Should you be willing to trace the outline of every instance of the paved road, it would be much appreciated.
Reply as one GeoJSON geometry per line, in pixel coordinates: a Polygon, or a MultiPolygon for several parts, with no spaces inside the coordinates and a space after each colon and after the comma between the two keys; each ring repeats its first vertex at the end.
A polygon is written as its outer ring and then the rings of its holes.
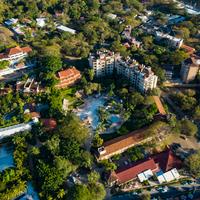
{"type": "MultiPolygon", "coordinates": [[[[156,191],[151,192],[151,196],[152,198],[156,198],[160,197],[163,199],[179,197],[183,195],[185,195],[187,196],[189,192],[195,196],[191,199],[197,199],[195,198],[200,197],[200,184],[193,184],[191,185],[187,185],[171,186],[167,187],[169,188],[167,192],[160,191],[160,192],[156,190],[156,191]]],[[[138,197],[140,196],[133,193],[125,193],[125,194],[114,196],[109,199],[111,200],[134,200],[141,199],[138,197]]],[[[186,199],[186,200],[188,199],[189,200],[188,196],[186,199]]]]}
{"type": "Polygon", "coordinates": [[[181,119],[185,117],[185,115],[179,107],[169,98],[169,94],[168,94],[164,92],[163,91],[161,95],[162,97],[171,107],[175,112],[177,117],[177,118],[181,119]]]}

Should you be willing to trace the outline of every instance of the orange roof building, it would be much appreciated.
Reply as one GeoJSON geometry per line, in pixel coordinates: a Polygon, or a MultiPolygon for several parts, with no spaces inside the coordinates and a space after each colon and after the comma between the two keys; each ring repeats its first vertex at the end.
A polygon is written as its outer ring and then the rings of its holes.
{"type": "Polygon", "coordinates": [[[145,136],[146,128],[138,130],[137,130],[130,133],[126,135],[121,136],[108,141],[103,144],[103,146],[98,149],[98,160],[102,160],[107,159],[113,156],[114,155],[119,154],[134,146],[148,141],[151,140],[151,137],[147,137],[145,136]]]}
{"type": "Polygon", "coordinates": [[[159,169],[157,165],[156,164],[153,159],[149,158],[148,159],[142,160],[137,162],[130,166],[126,168],[119,169],[111,173],[111,180],[115,182],[120,185],[136,178],[138,174],[139,174],[145,171],[150,169],[153,172],[157,172],[159,169]]]}
{"type": "Polygon", "coordinates": [[[58,77],[57,75],[59,82],[56,86],[56,88],[65,88],[76,83],[79,79],[80,81],[81,75],[80,71],[78,71],[75,67],[71,67],[71,68],[58,72],[58,77]]]}
{"type": "Polygon", "coordinates": [[[57,127],[57,123],[55,119],[51,118],[47,118],[49,119],[41,119],[42,123],[45,128],[46,131],[50,131],[55,129],[57,127]]]}
{"type": "Polygon", "coordinates": [[[177,169],[181,168],[182,164],[181,160],[180,160],[174,155],[170,149],[168,149],[164,151],[157,154],[152,155],[145,159],[137,161],[130,165],[125,167],[125,168],[118,169],[110,174],[109,179],[108,178],[109,183],[113,184],[113,182],[117,183],[119,185],[128,182],[137,178],[138,174],[139,174],[147,170],[150,170],[155,173],[160,171],[165,172],[166,172],[174,168],[178,168],[177,169]]]}
{"type": "Polygon", "coordinates": [[[6,60],[9,61],[18,60],[23,58],[27,56],[32,50],[31,48],[27,46],[28,47],[22,47],[22,48],[18,46],[13,48],[8,49],[6,53],[4,53],[0,54],[0,61],[6,60]]]}
{"type": "Polygon", "coordinates": [[[191,47],[187,45],[183,44],[181,47],[183,49],[189,54],[191,55],[192,54],[196,51],[195,48],[191,47]]]}

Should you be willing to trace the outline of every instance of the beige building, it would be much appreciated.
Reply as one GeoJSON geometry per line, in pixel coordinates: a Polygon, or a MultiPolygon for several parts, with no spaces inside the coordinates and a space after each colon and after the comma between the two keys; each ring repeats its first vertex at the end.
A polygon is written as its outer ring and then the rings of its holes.
{"type": "Polygon", "coordinates": [[[89,59],[89,63],[90,67],[92,67],[94,71],[96,77],[99,77],[112,74],[114,69],[116,56],[115,53],[105,49],[102,49],[93,54],[90,54],[89,59]]]}
{"type": "Polygon", "coordinates": [[[155,89],[157,85],[157,81],[158,77],[152,72],[151,67],[147,67],[144,65],[139,64],[136,60],[130,59],[125,59],[127,60],[122,59],[118,59],[116,63],[116,67],[117,73],[119,76],[120,74],[122,75],[137,89],[143,93],[147,92],[149,90],[155,89]]]}
{"type": "Polygon", "coordinates": [[[200,57],[197,56],[193,54],[192,56],[191,54],[191,57],[187,59],[182,63],[181,72],[180,71],[181,78],[184,83],[188,83],[194,80],[198,73],[199,73],[200,67],[200,57]]]}
{"type": "Polygon", "coordinates": [[[150,67],[147,67],[138,63],[137,61],[129,58],[130,59],[123,59],[119,54],[115,54],[115,53],[105,49],[100,51],[99,51],[95,54],[90,54],[89,61],[89,63],[90,67],[94,69],[95,77],[99,77],[107,75],[112,75],[115,68],[118,75],[122,75],[125,78],[137,89],[143,93],[144,93],[149,90],[151,90],[157,86],[157,81],[158,77],[154,74],[150,67]]]}
{"type": "Polygon", "coordinates": [[[149,135],[149,137],[146,136],[146,132],[148,128],[144,128],[132,132],[128,134],[121,136],[118,137],[108,141],[104,142],[103,146],[98,149],[98,154],[97,158],[99,161],[111,158],[112,156],[123,153],[123,152],[132,147],[149,141],[153,139],[149,135]]]}

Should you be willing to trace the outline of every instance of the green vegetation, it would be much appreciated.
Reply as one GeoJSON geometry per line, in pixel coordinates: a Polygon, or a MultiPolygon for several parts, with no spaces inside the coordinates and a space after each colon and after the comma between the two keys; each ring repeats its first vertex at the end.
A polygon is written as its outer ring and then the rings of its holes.
{"type": "Polygon", "coordinates": [[[199,151],[191,155],[186,159],[185,164],[186,164],[188,168],[191,173],[192,174],[196,177],[198,177],[196,178],[200,177],[200,153],[199,151]]]}
{"type": "MultiPolygon", "coordinates": [[[[93,161],[90,153],[84,149],[84,145],[89,133],[87,129],[81,123],[79,119],[72,114],[68,114],[67,116],[62,118],[60,122],[57,130],[48,135],[39,150],[31,151],[31,158],[33,163],[36,167],[32,169],[34,174],[34,179],[38,184],[38,188],[41,199],[49,199],[54,198],[63,199],[63,197],[71,197],[78,199],[78,193],[79,189],[83,192],[87,192],[88,188],[90,192],[90,187],[94,190],[99,191],[99,199],[105,194],[103,186],[96,180],[100,177],[94,172],[91,173],[88,179],[90,180],[87,187],[82,188],[82,185],[76,185],[71,189],[66,188],[64,184],[69,175],[74,172],[80,168],[82,168],[90,170],[93,163],[93,161]],[[60,193],[63,194],[62,197],[58,198],[60,193]],[[95,184],[93,181],[95,180],[95,184]],[[67,192],[60,192],[63,191],[67,192]]],[[[35,130],[35,137],[40,137],[35,130]]],[[[49,134],[44,132],[43,132],[42,135],[49,134]]]]}
{"type": "Polygon", "coordinates": [[[190,136],[196,136],[197,132],[198,132],[198,128],[196,124],[195,124],[189,120],[187,119],[183,119],[185,120],[181,120],[180,123],[180,132],[183,134],[190,136]]]}
{"type": "Polygon", "coordinates": [[[140,160],[144,158],[144,151],[143,153],[144,150],[142,148],[138,147],[134,147],[129,149],[124,153],[127,154],[128,154],[128,156],[132,162],[134,162],[138,160],[140,160]]]}
{"type": "Polygon", "coordinates": [[[25,104],[25,102],[29,102],[30,98],[27,98],[27,97],[20,94],[18,94],[8,93],[8,94],[4,96],[0,96],[0,102],[1,106],[0,113],[0,127],[3,127],[11,125],[20,123],[25,121],[26,122],[30,120],[29,116],[27,116],[24,112],[23,108],[25,104]],[[7,113],[7,118],[6,116],[7,113]]]}
{"type": "Polygon", "coordinates": [[[124,98],[124,103],[126,106],[126,111],[130,113],[130,117],[123,125],[120,129],[119,132],[122,133],[126,133],[145,126],[150,124],[153,120],[154,119],[154,115],[157,113],[157,109],[156,106],[153,101],[149,101],[149,97],[148,96],[144,98],[142,95],[136,92],[130,93],[132,92],[129,92],[123,88],[123,89],[119,91],[119,96],[120,94],[123,100],[124,98]]]}
{"type": "Polygon", "coordinates": [[[27,153],[28,146],[26,142],[25,137],[20,136],[16,136],[13,140],[14,148],[14,155],[15,167],[13,168],[9,168],[0,173],[0,199],[10,200],[15,198],[22,194],[26,189],[26,184],[27,182],[30,178],[30,173],[27,167],[28,156],[27,153]]]}
{"type": "Polygon", "coordinates": [[[195,107],[197,103],[197,101],[195,97],[196,94],[194,90],[188,90],[183,93],[184,92],[172,93],[171,96],[172,98],[178,106],[180,106],[181,109],[185,111],[190,111],[195,108],[195,107]]]}
{"type": "Polygon", "coordinates": [[[9,61],[1,61],[0,64],[0,70],[8,68],[9,64],[9,61]]]}
{"type": "MultiPolygon", "coordinates": [[[[44,112],[41,112],[42,118],[55,118],[58,125],[55,130],[47,132],[40,123],[34,126],[31,132],[13,138],[15,167],[7,169],[0,173],[0,199],[14,199],[25,191],[27,181],[32,180],[39,194],[41,200],[65,199],[74,200],[103,200],[106,194],[104,187],[100,182],[100,175],[95,170],[96,165],[89,151],[90,132],[71,111],[83,102],[82,98],[75,98],[77,90],[81,93],[83,97],[103,92],[108,93],[110,109],[99,108],[99,115],[101,122],[99,129],[107,128],[110,114],[120,114],[125,122],[114,136],[119,136],[140,128],[148,126],[145,137],[170,134],[175,132],[191,136],[197,135],[198,129],[195,124],[196,120],[200,120],[199,92],[192,90],[170,94],[175,104],[193,119],[195,123],[186,119],[179,121],[172,117],[169,119],[169,123],[158,121],[152,124],[155,115],[158,111],[150,95],[161,93],[155,90],[145,96],[133,90],[124,79],[114,74],[112,78],[96,79],[93,70],[88,69],[87,59],[89,52],[105,46],[125,57],[129,56],[146,65],[151,66],[156,75],[158,75],[160,86],[165,80],[165,73],[164,68],[166,64],[173,65],[177,76],[180,70],[181,62],[190,56],[181,49],[175,50],[167,45],[165,41],[158,43],[153,36],[144,31],[141,26],[142,21],[138,16],[144,14],[146,9],[154,9],[155,24],[161,26],[167,23],[166,14],[180,14],[186,17],[185,21],[171,26],[175,36],[184,38],[184,43],[195,47],[197,51],[200,50],[199,35],[199,16],[193,17],[186,15],[185,11],[177,7],[176,3],[164,0],[149,1],[145,4],[138,0],[130,0],[126,1],[118,0],[106,1],[105,3],[95,0],[86,1],[82,0],[65,1],[61,0],[13,0],[0,0],[0,23],[12,18],[18,18],[25,32],[25,36],[16,36],[16,42],[12,39],[14,35],[6,28],[0,25],[0,53],[11,47],[29,45],[34,49],[29,58],[36,60],[37,66],[34,72],[35,78],[45,88],[41,94],[28,95],[9,93],[4,96],[0,96],[0,127],[5,127],[16,124],[29,121],[30,117],[24,114],[24,105],[29,104],[45,104],[50,108],[44,112]],[[82,71],[82,79],[80,83],[73,87],[66,89],[58,90],[54,87],[58,81],[56,77],[58,71],[68,68],[72,63],[82,71]],[[143,44],[137,49],[133,44],[129,49],[123,45],[126,41],[121,34],[127,25],[132,25],[131,35],[143,44]],[[56,24],[61,24],[76,30],[76,35],[56,30],[56,24]],[[42,28],[36,24],[36,18],[42,16],[46,18],[46,26],[42,28]],[[69,103],[69,108],[64,116],[62,108],[63,99],[67,99],[69,103]],[[111,13],[116,14],[117,18],[112,20],[109,16],[111,13]],[[75,173],[82,177],[74,181],[75,173]],[[115,102],[115,96],[120,97],[115,102]]],[[[192,155],[185,161],[192,175],[199,176],[199,152],[192,155]]],[[[145,158],[143,146],[130,149],[124,153],[132,162],[145,158]]],[[[117,165],[109,160],[105,160],[100,163],[107,173],[117,169],[117,165]]],[[[91,145],[95,149],[101,146],[104,141],[96,131],[91,145]]],[[[9,63],[3,60],[0,64],[0,70],[8,67],[9,63]]],[[[150,199],[149,193],[141,195],[141,199],[150,199]]],[[[111,158],[115,161],[120,160],[120,155],[111,158]]],[[[7,84],[1,84],[0,88],[11,87],[7,84]]],[[[106,137],[112,138],[113,134],[106,137]]]]}

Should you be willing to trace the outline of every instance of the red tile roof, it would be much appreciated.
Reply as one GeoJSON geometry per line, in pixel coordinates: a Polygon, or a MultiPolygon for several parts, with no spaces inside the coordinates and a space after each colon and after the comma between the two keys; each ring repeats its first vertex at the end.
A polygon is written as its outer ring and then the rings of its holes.
{"type": "Polygon", "coordinates": [[[23,47],[21,48],[23,52],[28,53],[29,53],[33,50],[31,48],[27,46],[28,47],[23,47]]]}
{"type": "Polygon", "coordinates": [[[40,118],[40,113],[38,112],[31,112],[27,114],[30,115],[31,118],[40,118]]]}
{"type": "Polygon", "coordinates": [[[181,160],[176,157],[170,149],[168,149],[160,153],[153,155],[152,157],[156,163],[158,163],[160,170],[161,168],[164,172],[168,171],[173,168],[177,168],[177,169],[181,168],[182,164],[181,160]]]}
{"type": "Polygon", "coordinates": [[[8,56],[10,56],[20,53],[28,53],[32,51],[33,50],[29,47],[22,47],[22,48],[18,46],[13,48],[8,49],[8,53],[7,51],[8,56]]]}
{"type": "Polygon", "coordinates": [[[72,76],[74,76],[78,74],[80,74],[80,72],[74,67],[58,72],[58,75],[59,79],[62,79],[60,80],[68,78],[72,76]]]}
{"type": "Polygon", "coordinates": [[[188,46],[184,44],[180,47],[183,49],[187,51],[187,53],[192,54],[196,51],[195,48],[188,46]]]}
{"type": "Polygon", "coordinates": [[[75,82],[81,78],[80,70],[79,72],[75,67],[71,67],[71,68],[58,72],[59,83],[55,86],[58,88],[64,88],[75,83],[75,82]]]}
{"type": "Polygon", "coordinates": [[[57,123],[55,119],[51,118],[47,119],[41,119],[43,125],[46,129],[47,130],[52,130],[56,128],[57,127],[57,123]]]}
{"type": "Polygon", "coordinates": [[[116,170],[114,173],[118,180],[118,183],[121,184],[129,181],[137,177],[137,175],[145,171],[150,169],[155,172],[159,170],[157,167],[156,162],[155,164],[154,160],[149,158],[150,159],[143,160],[136,162],[131,166],[128,167],[128,168],[116,170]]]}
{"type": "Polygon", "coordinates": [[[138,174],[139,174],[149,169],[150,169],[154,172],[157,172],[161,170],[164,172],[171,170],[173,168],[177,168],[177,169],[181,168],[182,162],[174,155],[170,149],[168,149],[160,153],[150,156],[149,158],[138,161],[129,166],[128,167],[119,169],[114,172],[112,172],[109,178],[109,180],[113,181],[117,181],[119,185],[120,184],[127,182],[136,178],[138,174]]]}
{"type": "Polygon", "coordinates": [[[22,52],[22,50],[18,45],[17,47],[11,48],[8,50],[8,54],[9,56],[17,54],[22,52]]]}

